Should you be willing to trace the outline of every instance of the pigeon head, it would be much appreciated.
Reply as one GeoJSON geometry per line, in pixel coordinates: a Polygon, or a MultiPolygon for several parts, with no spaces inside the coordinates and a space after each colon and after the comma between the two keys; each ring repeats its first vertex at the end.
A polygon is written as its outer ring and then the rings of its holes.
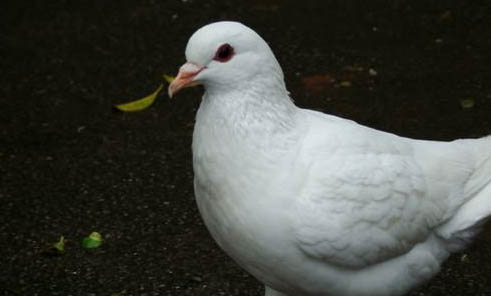
{"type": "Polygon", "coordinates": [[[241,23],[225,21],[208,24],[196,31],[190,38],[186,47],[186,63],[180,67],[177,77],[170,85],[168,90],[171,97],[182,88],[199,84],[203,85],[207,91],[212,90],[242,89],[247,88],[250,81],[269,80],[279,80],[283,85],[283,73],[268,44],[254,31],[241,23]]]}

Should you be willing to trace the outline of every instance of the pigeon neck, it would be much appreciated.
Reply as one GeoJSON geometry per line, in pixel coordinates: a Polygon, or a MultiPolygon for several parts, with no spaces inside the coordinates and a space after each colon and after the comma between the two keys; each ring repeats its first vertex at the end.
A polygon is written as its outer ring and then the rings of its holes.
{"type": "Polygon", "coordinates": [[[207,88],[200,107],[200,113],[205,116],[208,125],[213,122],[221,127],[231,129],[238,134],[246,135],[252,133],[258,136],[262,135],[269,136],[286,132],[294,126],[295,121],[296,107],[291,100],[286,89],[283,81],[275,81],[275,79],[263,80],[259,78],[244,82],[238,87],[233,88],[211,87],[207,88]]]}
{"type": "Polygon", "coordinates": [[[299,117],[298,109],[293,103],[289,97],[283,82],[269,85],[263,80],[251,80],[239,87],[225,91],[208,87],[206,91],[197,114],[194,136],[193,145],[206,145],[206,143],[212,142],[223,147],[231,147],[237,145],[256,151],[283,150],[288,149],[292,141],[296,136],[296,129],[299,117]]]}

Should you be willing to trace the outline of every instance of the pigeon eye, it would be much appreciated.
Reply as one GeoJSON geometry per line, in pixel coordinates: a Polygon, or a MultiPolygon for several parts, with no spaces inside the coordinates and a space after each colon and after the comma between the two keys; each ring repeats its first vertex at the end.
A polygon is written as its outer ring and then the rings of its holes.
{"type": "Polygon", "coordinates": [[[217,50],[215,54],[214,60],[221,62],[225,62],[229,61],[232,57],[234,53],[234,50],[232,46],[228,44],[222,44],[217,50]]]}

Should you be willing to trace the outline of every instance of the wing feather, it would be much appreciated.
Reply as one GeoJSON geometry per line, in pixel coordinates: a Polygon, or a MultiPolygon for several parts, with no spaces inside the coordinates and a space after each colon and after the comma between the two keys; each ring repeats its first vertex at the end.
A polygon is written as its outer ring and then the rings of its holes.
{"type": "Polygon", "coordinates": [[[432,228],[443,219],[448,209],[445,204],[427,196],[427,182],[425,178],[424,171],[416,160],[411,146],[407,139],[363,127],[351,122],[322,120],[320,116],[313,116],[312,128],[305,140],[302,157],[309,169],[308,178],[296,202],[297,215],[296,236],[299,248],[309,256],[321,259],[332,264],[353,268],[359,268],[392,258],[408,251],[417,243],[425,240],[432,228]],[[352,136],[346,138],[347,133],[352,136]]]}

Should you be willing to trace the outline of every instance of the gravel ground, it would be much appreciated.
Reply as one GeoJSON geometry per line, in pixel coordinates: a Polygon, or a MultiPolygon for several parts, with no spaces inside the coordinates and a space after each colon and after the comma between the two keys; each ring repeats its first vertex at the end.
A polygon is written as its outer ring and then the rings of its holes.
{"type": "MultiPolygon", "coordinates": [[[[202,90],[198,88],[184,91],[173,101],[162,95],[151,108],[139,113],[118,113],[111,108],[114,104],[141,97],[157,87],[163,73],[174,74],[184,59],[184,46],[191,33],[206,23],[225,19],[242,21],[256,30],[270,43],[284,69],[289,88],[298,105],[353,119],[366,125],[410,137],[445,140],[487,135],[491,130],[491,4],[487,1],[305,1],[255,0],[251,1],[199,0],[163,1],[152,0],[92,1],[17,1],[5,0],[0,13],[0,295],[260,295],[264,289],[259,283],[236,266],[213,242],[200,219],[193,197],[190,143],[195,114],[202,90]],[[99,249],[83,249],[80,241],[93,230],[102,233],[106,241],[99,249]],[[42,250],[62,235],[67,238],[65,254],[48,257],[42,250]],[[338,81],[315,89],[304,82],[314,75],[328,75],[338,81]],[[474,107],[466,109],[460,105],[463,99],[474,101],[474,107]]],[[[491,295],[491,229],[489,225],[473,245],[447,262],[440,275],[410,295],[491,295]]]]}

